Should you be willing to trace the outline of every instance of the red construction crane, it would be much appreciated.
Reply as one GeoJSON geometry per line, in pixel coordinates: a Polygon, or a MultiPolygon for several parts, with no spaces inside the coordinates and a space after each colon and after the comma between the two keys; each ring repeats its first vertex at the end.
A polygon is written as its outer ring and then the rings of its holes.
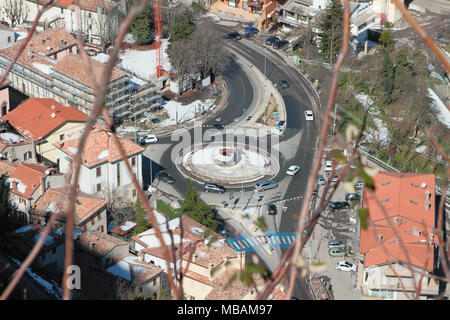
{"type": "Polygon", "coordinates": [[[162,40],[162,23],[161,4],[161,0],[155,0],[153,1],[154,7],[154,11],[155,31],[155,35],[156,57],[156,73],[158,79],[162,74],[163,68],[163,67],[162,40]]]}

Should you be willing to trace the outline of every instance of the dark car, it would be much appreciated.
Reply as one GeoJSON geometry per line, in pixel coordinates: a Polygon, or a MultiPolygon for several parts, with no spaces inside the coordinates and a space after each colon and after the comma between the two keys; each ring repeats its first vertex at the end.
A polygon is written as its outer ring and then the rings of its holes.
{"type": "Polygon", "coordinates": [[[3,20],[1,20],[0,23],[1,24],[8,27],[10,26],[9,23],[3,20]]]}
{"type": "Polygon", "coordinates": [[[226,192],[226,188],[223,186],[215,183],[209,182],[208,182],[204,184],[204,188],[206,192],[213,192],[224,193],[226,192]]]}
{"type": "Polygon", "coordinates": [[[274,41],[273,47],[276,49],[280,49],[288,45],[289,43],[289,41],[285,40],[280,40],[275,42],[274,41]]]}
{"type": "Polygon", "coordinates": [[[152,123],[156,124],[162,122],[157,118],[152,118],[151,121],[152,123]]]}
{"type": "Polygon", "coordinates": [[[160,180],[169,184],[173,184],[175,183],[175,179],[167,173],[163,171],[159,171],[156,175],[156,179],[157,178],[160,180]]]}
{"type": "Polygon", "coordinates": [[[338,202],[334,202],[329,205],[329,209],[333,212],[338,210],[350,208],[350,203],[346,201],[336,201],[338,202]]]}
{"type": "Polygon", "coordinates": [[[248,26],[246,27],[245,27],[244,31],[245,35],[249,35],[256,34],[260,31],[257,28],[249,26],[248,26]]]}
{"type": "Polygon", "coordinates": [[[278,36],[272,36],[268,37],[265,41],[265,44],[268,45],[273,45],[274,42],[281,40],[278,36]]]}
{"type": "Polygon", "coordinates": [[[229,33],[225,36],[225,37],[229,39],[235,40],[236,41],[242,39],[241,35],[237,32],[231,32],[229,33]]]}
{"type": "Polygon", "coordinates": [[[268,215],[276,215],[277,213],[277,208],[275,204],[273,203],[269,203],[267,207],[268,215]]]}
{"type": "Polygon", "coordinates": [[[288,88],[289,88],[289,82],[288,84],[287,80],[280,80],[279,83],[279,87],[283,89],[288,88]]]}
{"type": "Polygon", "coordinates": [[[361,195],[357,193],[348,193],[347,195],[346,193],[345,200],[348,201],[357,201],[361,200],[361,195]]]}
{"type": "Polygon", "coordinates": [[[224,126],[218,123],[216,123],[211,126],[213,129],[221,130],[224,129],[224,126]]]}

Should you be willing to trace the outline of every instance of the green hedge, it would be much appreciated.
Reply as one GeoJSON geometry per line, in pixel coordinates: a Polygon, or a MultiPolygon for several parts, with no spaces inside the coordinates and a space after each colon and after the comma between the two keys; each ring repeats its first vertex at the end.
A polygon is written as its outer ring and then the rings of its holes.
{"type": "Polygon", "coordinates": [[[158,199],[157,202],[157,210],[162,213],[166,215],[169,219],[170,220],[179,217],[179,214],[177,210],[173,208],[168,204],[162,200],[158,199]]]}

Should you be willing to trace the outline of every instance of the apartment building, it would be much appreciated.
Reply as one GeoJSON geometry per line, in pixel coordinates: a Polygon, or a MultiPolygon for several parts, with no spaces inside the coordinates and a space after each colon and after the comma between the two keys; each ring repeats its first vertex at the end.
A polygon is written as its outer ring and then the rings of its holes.
{"type": "Polygon", "coordinates": [[[12,163],[12,162],[17,161],[21,163],[34,163],[37,161],[36,157],[35,146],[33,141],[17,134],[9,132],[2,132],[0,135],[0,158],[12,163]]]}
{"type": "MultiPolygon", "coordinates": [[[[51,28],[64,28],[71,33],[75,33],[81,30],[86,42],[98,45],[104,45],[110,42],[117,32],[123,15],[119,8],[119,1],[99,0],[79,0],[77,5],[73,0],[58,0],[41,15],[38,24],[38,31],[45,30],[51,28]],[[76,5],[80,8],[80,17],[81,21],[79,22],[75,11],[72,7],[76,5]]],[[[25,3],[29,10],[29,20],[36,16],[38,12],[46,1],[42,0],[26,0],[25,3]]]]}
{"type": "Polygon", "coordinates": [[[360,242],[360,252],[364,258],[358,269],[358,284],[365,295],[388,299],[405,299],[415,291],[416,287],[414,283],[421,286],[421,299],[436,297],[439,293],[439,286],[438,282],[425,276],[421,280],[421,273],[430,274],[435,274],[439,268],[440,255],[437,249],[436,234],[438,224],[435,191],[435,176],[431,174],[424,174],[381,172],[374,176],[375,191],[371,192],[365,189],[363,193],[363,207],[368,209],[370,222],[372,222],[376,232],[370,227],[366,229],[361,229],[360,242]]]}
{"type": "MultiPolygon", "coordinates": [[[[94,92],[91,75],[78,54],[78,49],[76,45],[76,39],[64,28],[46,30],[34,36],[21,55],[7,77],[12,87],[31,97],[42,98],[51,98],[62,104],[74,107],[88,114],[92,110],[94,103],[94,92]]],[[[146,111],[150,111],[154,108],[160,106],[160,95],[155,85],[148,83],[138,87],[131,81],[132,76],[118,69],[114,68],[108,85],[105,104],[114,120],[119,122],[126,118],[140,118],[146,111]]],[[[10,64],[20,47],[22,40],[11,46],[0,51],[0,73],[4,72],[10,64]]],[[[98,61],[91,59],[94,77],[98,81],[106,65],[98,61]]]]}
{"type": "Polygon", "coordinates": [[[12,45],[16,42],[16,38],[14,30],[0,23],[0,49],[2,49],[8,47],[12,45]]]}
{"type": "MultiPolygon", "coordinates": [[[[80,173],[80,177],[78,182],[80,191],[89,194],[95,194],[99,197],[111,201],[122,201],[126,202],[135,200],[137,196],[137,192],[132,183],[131,178],[123,161],[119,150],[108,128],[104,125],[98,124],[92,129],[88,135],[84,149],[81,155],[82,159],[80,173]]],[[[68,136],[64,139],[54,144],[57,149],[57,162],[61,172],[67,173],[71,162],[78,150],[81,132],[78,132],[68,136]]],[[[142,154],[145,149],[126,138],[119,138],[123,147],[129,163],[138,182],[142,186],[142,154]]]]}
{"type": "Polygon", "coordinates": [[[55,171],[55,169],[48,167],[41,163],[33,164],[23,164],[18,164],[7,180],[10,184],[9,201],[13,203],[16,207],[18,216],[17,218],[23,223],[28,224],[31,222],[29,213],[32,206],[45,192],[49,188],[63,187],[65,178],[63,174],[55,171]]]}
{"type": "Polygon", "coordinates": [[[43,98],[32,98],[27,100],[1,119],[6,122],[12,130],[14,130],[28,140],[32,141],[35,146],[35,151],[38,155],[40,161],[46,161],[56,165],[57,161],[56,150],[54,143],[63,139],[67,136],[83,129],[87,119],[87,115],[73,107],[68,107],[60,104],[53,99],[43,98]]]}
{"type": "MultiPolygon", "coordinates": [[[[107,232],[107,221],[106,208],[107,202],[84,194],[78,194],[75,202],[74,219],[74,226],[84,231],[97,231],[105,233],[107,232]]],[[[60,233],[63,233],[65,229],[69,204],[69,198],[67,194],[64,193],[61,208],[57,208],[57,200],[64,188],[48,188],[44,193],[30,208],[30,219],[31,223],[41,224],[45,225],[53,212],[58,212],[55,224],[54,222],[53,228],[59,230],[60,233]]]]}

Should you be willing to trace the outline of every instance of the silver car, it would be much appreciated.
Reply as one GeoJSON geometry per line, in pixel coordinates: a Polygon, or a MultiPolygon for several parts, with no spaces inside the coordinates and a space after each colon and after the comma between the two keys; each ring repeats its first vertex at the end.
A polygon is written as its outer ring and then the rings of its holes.
{"type": "Polygon", "coordinates": [[[259,191],[263,191],[275,188],[279,187],[278,186],[277,182],[273,180],[262,180],[257,183],[256,182],[255,188],[259,191]]]}

